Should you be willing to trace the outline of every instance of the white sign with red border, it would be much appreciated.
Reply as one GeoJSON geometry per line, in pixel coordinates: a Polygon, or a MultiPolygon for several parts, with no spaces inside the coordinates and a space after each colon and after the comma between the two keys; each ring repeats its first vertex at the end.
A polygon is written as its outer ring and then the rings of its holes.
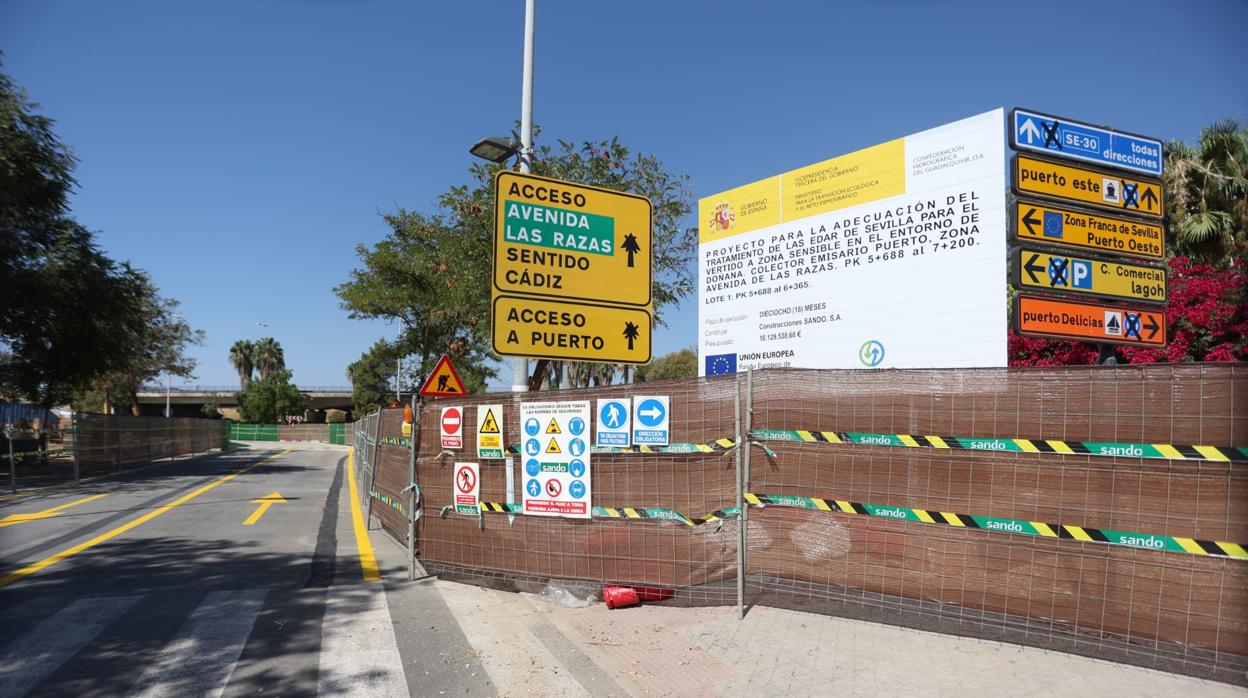
{"type": "Polygon", "coordinates": [[[480,516],[480,500],[479,495],[480,487],[478,462],[461,462],[455,464],[453,487],[453,493],[455,509],[458,514],[472,516],[480,516]]]}
{"type": "Polygon", "coordinates": [[[441,449],[461,449],[463,445],[463,408],[457,407],[446,407],[441,409],[440,428],[440,435],[441,449]]]}
{"type": "Polygon", "coordinates": [[[520,412],[523,513],[531,515],[590,518],[592,510],[590,420],[592,416],[588,400],[540,403],[522,403],[520,412]]]}

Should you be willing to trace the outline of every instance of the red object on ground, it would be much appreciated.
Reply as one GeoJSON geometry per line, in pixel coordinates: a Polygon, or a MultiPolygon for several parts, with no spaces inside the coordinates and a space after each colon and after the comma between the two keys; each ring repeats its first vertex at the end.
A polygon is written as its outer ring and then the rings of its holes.
{"type": "Polygon", "coordinates": [[[635,587],[612,585],[604,585],[603,592],[603,598],[609,609],[622,608],[639,604],[643,601],[656,601],[670,598],[674,593],[675,589],[670,589],[650,587],[635,587]]]}

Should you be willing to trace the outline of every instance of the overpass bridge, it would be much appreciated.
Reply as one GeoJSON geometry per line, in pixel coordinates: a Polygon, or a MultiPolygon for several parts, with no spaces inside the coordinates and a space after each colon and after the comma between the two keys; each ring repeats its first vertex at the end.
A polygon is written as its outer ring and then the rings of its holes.
{"type": "MultiPolygon", "coordinates": [[[[204,404],[216,404],[224,416],[238,419],[236,393],[240,390],[239,386],[205,386],[197,385],[169,387],[151,385],[142,387],[138,393],[138,399],[142,415],[163,416],[167,398],[172,416],[201,417],[204,404]]],[[[299,386],[299,392],[307,396],[310,410],[338,409],[348,411],[352,410],[352,386],[299,386]]]]}

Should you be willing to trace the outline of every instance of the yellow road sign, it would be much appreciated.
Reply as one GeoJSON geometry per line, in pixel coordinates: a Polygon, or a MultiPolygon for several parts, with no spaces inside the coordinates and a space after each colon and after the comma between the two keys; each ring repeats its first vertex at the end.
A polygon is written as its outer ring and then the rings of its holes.
{"type": "Polygon", "coordinates": [[[1074,246],[1104,252],[1163,260],[1165,249],[1164,227],[1159,224],[1019,200],[1015,205],[1014,234],[1020,241],[1062,246],[1074,246]]]}
{"type": "Polygon", "coordinates": [[[496,176],[496,224],[494,240],[493,282],[494,295],[513,294],[636,306],[650,306],[652,278],[651,201],[640,196],[504,170],[496,176]]]}
{"type": "Polygon", "coordinates": [[[1087,256],[1077,256],[1017,247],[1011,255],[1014,283],[1020,290],[1037,291],[1162,303],[1167,300],[1167,276],[1164,267],[1113,261],[1087,256]]]}
{"type": "Polygon", "coordinates": [[[612,363],[645,364],[651,360],[652,323],[649,309],[605,306],[554,300],[499,295],[494,298],[492,330],[493,348],[498,355],[612,363]]]}
{"type": "Polygon", "coordinates": [[[1120,173],[1058,163],[1025,155],[1015,155],[1013,169],[1013,186],[1016,194],[1041,196],[1098,207],[1119,212],[1161,218],[1164,210],[1163,190],[1159,182],[1126,176],[1120,173]]]}

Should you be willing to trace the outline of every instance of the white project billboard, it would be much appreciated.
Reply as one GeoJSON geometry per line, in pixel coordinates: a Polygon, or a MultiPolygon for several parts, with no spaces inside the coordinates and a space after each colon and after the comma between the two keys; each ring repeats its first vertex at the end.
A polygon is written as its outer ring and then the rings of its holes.
{"type": "Polygon", "coordinates": [[[699,354],[701,375],[718,375],[752,367],[889,368],[1005,366],[1007,358],[1007,300],[1004,112],[998,109],[699,199],[699,354]]]}

